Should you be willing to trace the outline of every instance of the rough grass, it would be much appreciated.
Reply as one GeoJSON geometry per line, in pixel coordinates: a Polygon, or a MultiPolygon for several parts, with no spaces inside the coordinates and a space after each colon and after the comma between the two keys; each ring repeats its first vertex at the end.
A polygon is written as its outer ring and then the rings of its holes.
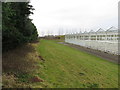
{"type": "Polygon", "coordinates": [[[46,84],[46,87],[61,88],[59,87],[66,88],[117,88],[118,86],[118,65],[108,61],[102,59],[84,52],[80,52],[79,50],[63,45],[59,44],[55,41],[47,40],[41,40],[39,44],[37,49],[40,55],[44,58],[45,62],[39,65],[41,66],[40,73],[37,75],[44,79],[46,84]]]}
{"type": "Polygon", "coordinates": [[[29,44],[22,46],[11,51],[4,53],[3,54],[2,60],[3,62],[2,61],[3,71],[2,79],[3,81],[3,87],[6,88],[13,88],[13,87],[15,88],[32,87],[30,86],[34,83],[31,83],[30,79],[34,77],[36,73],[36,71],[39,67],[38,64],[39,60],[38,55],[35,49],[36,43],[32,44],[29,43],[29,44]]]}

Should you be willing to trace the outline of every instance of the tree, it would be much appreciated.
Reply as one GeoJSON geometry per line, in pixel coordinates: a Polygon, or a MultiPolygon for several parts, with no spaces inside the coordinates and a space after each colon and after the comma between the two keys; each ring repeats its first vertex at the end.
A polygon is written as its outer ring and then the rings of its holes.
{"type": "Polygon", "coordinates": [[[3,3],[2,14],[3,18],[2,25],[3,38],[2,36],[3,47],[3,51],[8,51],[6,50],[12,49],[22,44],[29,42],[33,41],[31,40],[36,40],[38,36],[37,30],[34,24],[33,24],[31,19],[29,19],[29,15],[34,13],[31,11],[34,10],[32,6],[27,2],[17,2],[13,3],[9,2],[10,3],[6,2],[8,3],[3,3]]]}

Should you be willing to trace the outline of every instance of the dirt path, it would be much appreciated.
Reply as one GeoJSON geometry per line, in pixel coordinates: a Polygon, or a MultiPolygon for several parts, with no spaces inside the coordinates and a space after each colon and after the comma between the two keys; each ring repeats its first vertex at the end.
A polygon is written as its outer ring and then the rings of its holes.
{"type": "Polygon", "coordinates": [[[103,52],[96,50],[84,47],[77,45],[63,42],[58,42],[61,44],[63,44],[71,47],[76,48],[81,51],[84,51],[88,53],[96,56],[104,59],[112,62],[117,63],[119,62],[120,65],[120,61],[118,61],[120,56],[115,55],[103,52]]]}

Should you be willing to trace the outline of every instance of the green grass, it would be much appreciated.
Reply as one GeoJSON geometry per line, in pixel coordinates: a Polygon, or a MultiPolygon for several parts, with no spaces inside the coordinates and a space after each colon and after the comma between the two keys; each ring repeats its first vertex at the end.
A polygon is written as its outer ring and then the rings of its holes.
{"type": "Polygon", "coordinates": [[[37,73],[38,76],[44,80],[44,82],[42,83],[38,83],[33,86],[38,87],[39,87],[40,84],[42,87],[57,88],[96,88],[117,88],[118,86],[118,65],[111,62],[107,61],[95,56],[89,54],[85,52],[82,52],[74,48],[69,47],[61,44],[59,44],[55,41],[49,40],[41,40],[36,49],[37,49],[38,52],[40,56],[41,56],[44,58],[45,62],[41,61],[39,63],[40,68],[37,73]]]}
{"type": "Polygon", "coordinates": [[[3,70],[2,77],[2,83],[3,87],[8,88],[30,88],[28,87],[35,88],[117,88],[118,86],[118,65],[89,54],[85,52],[82,52],[74,48],[57,43],[61,41],[62,40],[40,40],[40,42],[34,43],[29,43],[27,44],[10,51],[5,53],[3,53],[2,61],[2,72],[3,70]],[[37,82],[32,80],[36,78],[40,79],[38,80],[43,80],[43,82],[37,82]],[[43,59],[45,60],[40,60],[43,59]]]}

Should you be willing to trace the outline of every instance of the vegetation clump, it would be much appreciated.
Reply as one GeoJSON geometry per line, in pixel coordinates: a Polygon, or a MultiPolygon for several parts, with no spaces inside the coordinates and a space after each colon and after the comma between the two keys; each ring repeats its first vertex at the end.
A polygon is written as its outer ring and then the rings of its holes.
{"type": "Polygon", "coordinates": [[[8,2],[6,3],[2,3],[2,19],[3,17],[2,22],[2,39],[3,47],[3,51],[9,51],[7,50],[12,49],[25,43],[30,42],[37,39],[38,35],[37,30],[34,24],[33,24],[31,19],[29,18],[30,14],[33,14],[32,10],[34,10],[31,4],[30,6],[28,2],[20,2],[22,3],[18,2],[14,3],[12,2],[8,2]]]}

